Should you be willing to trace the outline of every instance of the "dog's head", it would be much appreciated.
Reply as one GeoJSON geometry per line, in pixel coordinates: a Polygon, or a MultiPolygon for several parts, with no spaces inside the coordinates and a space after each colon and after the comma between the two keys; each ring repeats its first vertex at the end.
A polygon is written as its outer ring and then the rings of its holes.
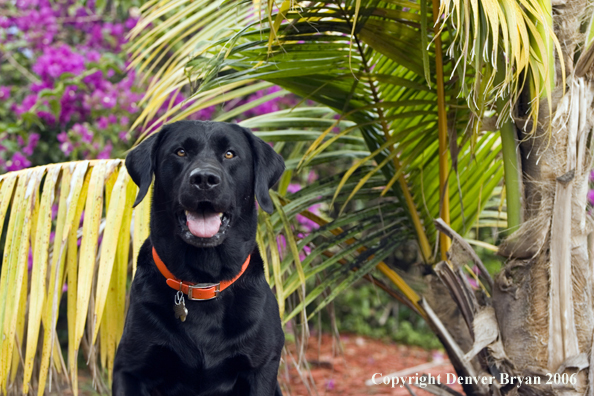
{"type": "Polygon", "coordinates": [[[155,186],[161,196],[161,204],[166,206],[166,211],[176,225],[174,232],[187,243],[197,247],[213,247],[221,244],[227,236],[227,231],[247,213],[252,213],[254,204],[254,195],[262,209],[270,214],[274,209],[268,190],[277,182],[284,170],[284,160],[267,144],[248,130],[237,125],[219,122],[182,121],[164,126],[161,131],[149,137],[127,155],[125,163],[132,180],[138,185],[139,190],[134,207],[143,200],[155,175],[155,186]]]}

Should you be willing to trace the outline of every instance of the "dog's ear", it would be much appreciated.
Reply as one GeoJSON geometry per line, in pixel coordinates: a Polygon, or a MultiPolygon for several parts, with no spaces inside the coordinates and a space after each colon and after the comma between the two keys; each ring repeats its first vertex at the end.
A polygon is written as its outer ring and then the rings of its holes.
{"type": "Polygon", "coordinates": [[[139,189],[136,199],[133,205],[134,208],[143,200],[147,193],[152,181],[156,157],[156,150],[166,129],[166,126],[159,132],[153,134],[147,138],[139,145],[126,155],[125,165],[130,176],[139,189]]]}
{"type": "Polygon", "coordinates": [[[285,165],[282,156],[276,153],[272,147],[261,139],[257,137],[248,129],[244,129],[245,133],[251,145],[254,163],[254,188],[256,198],[261,208],[268,213],[272,213],[274,208],[269,193],[270,188],[279,180],[285,169],[285,165]]]}

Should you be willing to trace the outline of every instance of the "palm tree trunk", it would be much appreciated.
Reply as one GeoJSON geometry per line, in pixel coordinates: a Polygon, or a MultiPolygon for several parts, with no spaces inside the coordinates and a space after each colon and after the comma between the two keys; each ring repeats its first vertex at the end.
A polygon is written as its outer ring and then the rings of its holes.
{"type": "MultiPolygon", "coordinates": [[[[593,227],[586,220],[588,177],[592,161],[590,132],[593,127],[588,119],[592,111],[593,86],[580,77],[570,82],[569,88],[555,106],[551,134],[539,126],[536,137],[526,139],[520,144],[525,192],[525,223],[502,247],[500,252],[510,259],[496,280],[493,301],[505,350],[509,358],[520,372],[546,373],[575,374],[576,366],[587,366],[587,356],[591,351],[594,320],[592,305],[592,270],[587,238],[593,227]]],[[[579,377],[575,389],[583,395],[587,385],[586,377],[579,377]]],[[[570,390],[556,389],[557,394],[573,394],[570,390]]],[[[556,93],[558,98],[562,94],[560,87],[556,93]]]]}
{"type": "MultiPolygon", "coordinates": [[[[552,118],[548,113],[548,105],[543,105],[535,136],[525,136],[522,131],[532,129],[517,117],[516,124],[519,136],[524,188],[524,224],[499,251],[510,259],[497,279],[493,298],[503,342],[508,356],[518,369],[570,375],[587,368],[592,345],[594,325],[592,270],[592,244],[588,245],[588,238],[594,229],[586,210],[589,172],[592,166],[592,100],[594,96],[594,87],[588,78],[574,76],[573,61],[580,25],[587,3],[579,0],[571,3],[555,2],[555,28],[564,52],[560,54],[568,69],[567,87],[562,87],[560,75],[552,99],[552,118]]],[[[583,395],[589,384],[583,370],[577,377],[576,390],[583,395]]],[[[557,394],[573,394],[573,390],[556,388],[557,394]]]]}
{"type": "MultiPolygon", "coordinates": [[[[460,373],[468,375],[468,366],[479,367],[493,375],[498,372],[540,379],[541,385],[504,386],[465,390],[467,394],[578,395],[594,396],[594,370],[589,370],[593,342],[594,324],[593,284],[594,268],[594,223],[587,212],[587,194],[590,170],[592,166],[594,137],[592,133],[594,86],[589,75],[577,77],[572,71],[576,45],[582,38],[579,33],[587,3],[581,0],[571,2],[555,1],[555,30],[564,52],[560,54],[567,68],[567,84],[558,74],[550,108],[546,99],[541,99],[538,124],[533,133],[532,120],[521,115],[528,113],[532,93],[525,93],[516,108],[514,131],[516,135],[521,162],[523,223],[500,247],[499,254],[507,258],[506,264],[495,280],[491,298],[466,311],[473,315],[472,326],[464,324],[469,321],[452,285],[437,267],[437,273],[454,301],[449,300],[450,310],[443,308],[449,301],[439,300],[445,290],[432,283],[428,302],[436,311],[444,310],[439,316],[457,343],[471,359],[475,355],[467,352],[478,348],[483,352],[455,369],[460,373]],[[485,342],[478,333],[485,330],[478,321],[479,316],[487,313],[491,304],[495,310],[491,325],[498,328],[498,337],[485,342]],[[451,306],[455,302],[459,310],[452,312],[451,306]]],[[[457,254],[455,245],[450,255],[455,271],[469,259],[457,254]]]]}

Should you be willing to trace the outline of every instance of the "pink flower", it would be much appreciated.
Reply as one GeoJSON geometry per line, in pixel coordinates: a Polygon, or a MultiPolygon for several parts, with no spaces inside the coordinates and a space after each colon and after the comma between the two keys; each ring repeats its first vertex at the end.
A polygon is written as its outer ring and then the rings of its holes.
{"type": "Polygon", "coordinates": [[[82,142],[87,143],[91,143],[93,139],[93,132],[88,129],[85,125],[79,124],[75,124],[72,129],[74,133],[75,133],[80,136],[82,142]]]}
{"type": "Polygon", "coordinates": [[[57,140],[61,143],[67,142],[69,140],[68,136],[66,132],[61,132],[61,133],[57,135],[57,140]]]}
{"type": "Polygon", "coordinates": [[[216,109],[216,107],[215,106],[212,106],[205,108],[193,114],[192,115],[191,119],[202,120],[210,120],[216,109]]]}
{"type": "Polygon", "coordinates": [[[101,100],[101,103],[103,107],[109,109],[113,108],[116,104],[117,101],[115,97],[111,96],[106,94],[101,100]]]}
{"type": "Polygon", "coordinates": [[[287,188],[287,192],[292,194],[298,192],[301,188],[301,186],[299,184],[295,183],[290,183],[288,187],[287,188]]]}
{"type": "Polygon", "coordinates": [[[26,96],[21,105],[17,105],[14,110],[17,115],[20,115],[30,110],[35,104],[37,100],[37,94],[31,94],[26,96]]]}
{"type": "Polygon", "coordinates": [[[0,86],[0,100],[6,100],[10,98],[10,87],[4,86],[0,86]]]}
{"type": "Polygon", "coordinates": [[[287,249],[287,244],[284,235],[278,235],[277,240],[278,251],[281,258],[282,259],[284,255],[284,253],[287,249]]]}
{"type": "Polygon", "coordinates": [[[98,51],[93,50],[89,50],[86,54],[86,57],[89,62],[93,62],[96,63],[100,61],[101,55],[98,51]]]}
{"type": "Polygon", "coordinates": [[[71,142],[65,142],[60,145],[60,149],[67,157],[72,152],[74,148],[71,142]]]}
{"type": "Polygon", "coordinates": [[[83,55],[73,52],[71,48],[68,45],[64,44],[59,47],[45,47],[43,53],[36,61],[32,68],[34,72],[40,76],[42,80],[48,82],[56,79],[65,73],[70,73],[77,75],[83,72],[85,68],[83,55]]]}
{"type": "Polygon", "coordinates": [[[109,159],[111,155],[111,152],[113,148],[112,143],[108,141],[103,150],[97,155],[97,159],[109,159]]]}
{"type": "Polygon", "coordinates": [[[107,117],[101,116],[97,122],[97,126],[98,128],[103,130],[108,128],[109,124],[107,117]]]}
{"type": "Polygon", "coordinates": [[[12,159],[6,163],[6,170],[9,171],[17,171],[28,167],[32,164],[31,163],[21,152],[15,152],[13,155],[12,159]]]}
{"type": "Polygon", "coordinates": [[[32,133],[29,135],[28,144],[22,149],[23,153],[29,156],[31,156],[32,155],[34,150],[37,145],[40,138],[40,135],[36,133],[32,133]]]}
{"type": "Polygon", "coordinates": [[[308,245],[304,246],[302,252],[300,252],[299,257],[301,261],[305,260],[306,257],[311,253],[311,249],[308,245]]]}

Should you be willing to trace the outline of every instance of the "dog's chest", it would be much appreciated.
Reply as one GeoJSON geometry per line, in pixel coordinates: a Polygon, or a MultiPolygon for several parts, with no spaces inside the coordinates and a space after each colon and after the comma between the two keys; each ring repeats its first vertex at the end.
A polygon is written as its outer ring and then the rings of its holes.
{"type": "Polygon", "coordinates": [[[236,309],[232,307],[221,306],[212,308],[212,302],[192,301],[186,301],[186,307],[188,311],[185,322],[175,318],[175,310],[172,304],[170,320],[173,325],[172,337],[177,338],[176,346],[180,355],[192,355],[190,359],[198,366],[204,366],[215,365],[220,359],[234,359],[238,363],[245,360],[245,364],[250,364],[248,356],[252,353],[252,348],[246,347],[257,342],[258,337],[259,321],[254,318],[260,318],[248,309],[236,309]]]}

